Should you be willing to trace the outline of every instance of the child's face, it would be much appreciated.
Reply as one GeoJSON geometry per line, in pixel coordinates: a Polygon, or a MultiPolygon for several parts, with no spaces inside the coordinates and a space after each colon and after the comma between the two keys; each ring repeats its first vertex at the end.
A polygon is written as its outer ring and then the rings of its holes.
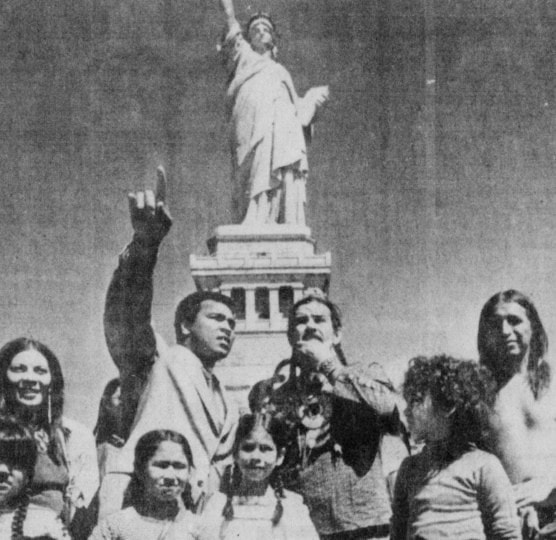
{"type": "Polygon", "coordinates": [[[142,478],[144,489],[145,500],[153,499],[159,502],[168,502],[178,499],[183,492],[189,477],[189,464],[180,444],[172,441],[162,441],[158,447],[157,451],[149,460],[146,465],[142,478]]]}
{"type": "Polygon", "coordinates": [[[0,461],[0,507],[5,505],[23,492],[28,481],[28,476],[25,471],[15,466],[2,461],[0,461]]]}
{"type": "Polygon", "coordinates": [[[236,457],[236,462],[241,472],[243,481],[253,484],[259,484],[268,482],[270,476],[275,467],[281,464],[283,460],[283,453],[279,452],[272,438],[263,427],[258,427],[240,442],[236,457]]]}
{"type": "Polygon", "coordinates": [[[437,440],[441,440],[447,437],[449,433],[449,415],[435,406],[429,392],[425,396],[419,399],[414,399],[408,403],[405,413],[409,426],[409,430],[414,441],[418,443],[421,442],[431,442],[437,440]]]}

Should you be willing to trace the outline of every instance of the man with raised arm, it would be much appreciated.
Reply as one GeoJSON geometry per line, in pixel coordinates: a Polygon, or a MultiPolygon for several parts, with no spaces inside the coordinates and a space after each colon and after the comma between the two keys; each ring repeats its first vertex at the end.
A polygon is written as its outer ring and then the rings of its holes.
{"type": "Polygon", "coordinates": [[[159,167],[157,191],[140,191],[129,195],[129,208],[134,234],[131,242],[120,256],[119,263],[108,289],[104,317],[106,338],[109,350],[120,372],[125,435],[129,435],[119,457],[118,464],[105,476],[100,495],[100,514],[104,516],[120,507],[123,494],[133,468],[133,452],[136,441],[145,433],[153,429],[172,429],[184,435],[191,446],[196,474],[195,488],[198,494],[211,492],[219,488],[220,476],[225,466],[231,459],[231,452],[238,417],[234,403],[227,395],[213,371],[215,364],[228,356],[234,340],[235,316],[230,298],[215,292],[196,292],[186,297],[178,304],[175,314],[176,345],[169,348],[151,327],[151,308],[153,293],[153,277],[159,246],[171,227],[172,222],[165,200],[165,172],[159,167]]]}
{"type": "Polygon", "coordinates": [[[219,0],[226,18],[227,32],[221,50],[225,58],[229,76],[227,95],[229,115],[234,187],[233,205],[237,220],[245,224],[282,223],[305,225],[305,185],[308,169],[304,128],[308,128],[313,120],[316,112],[328,99],[328,87],[311,88],[303,98],[298,97],[290,75],[286,69],[276,61],[276,27],[268,14],[258,13],[249,20],[244,33],[236,18],[232,0],[219,0]]]}
{"type": "Polygon", "coordinates": [[[491,297],[482,308],[478,331],[478,346],[480,362],[492,372],[498,386],[495,403],[490,419],[490,443],[493,451],[500,459],[515,489],[516,501],[528,533],[532,538],[539,527],[535,510],[539,511],[541,523],[552,520],[556,501],[556,405],[551,377],[551,370],[546,357],[548,349],[548,338],[536,308],[530,299],[516,290],[506,290],[491,297]]]}
{"type": "MultiPolygon", "coordinates": [[[[399,434],[400,424],[394,389],[381,366],[375,363],[360,367],[347,365],[341,347],[341,323],[339,309],[325,297],[308,295],[293,306],[288,323],[288,340],[292,347],[292,358],[278,365],[274,379],[258,382],[250,393],[250,408],[273,413],[287,422],[291,433],[281,473],[285,486],[303,495],[320,538],[329,540],[388,538],[391,512],[381,452],[381,442],[385,434],[399,434]],[[290,370],[284,383],[282,373],[285,367],[290,370]]],[[[400,459],[407,454],[400,440],[400,459]]]]}

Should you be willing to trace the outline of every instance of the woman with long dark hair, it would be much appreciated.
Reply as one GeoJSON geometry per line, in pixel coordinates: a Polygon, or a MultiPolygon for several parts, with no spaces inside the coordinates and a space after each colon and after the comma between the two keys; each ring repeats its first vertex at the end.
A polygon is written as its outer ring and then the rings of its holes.
{"type": "Polygon", "coordinates": [[[37,447],[37,459],[29,493],[31,503],[50,508],[69,525],[78,510],[81,518],[98,488],[98,471],[93,434],[80,424],[63,416],[64,398],[64,381],[59,360],[50,349],[37,340],[21,337],[7,343],[0,350],[0,414],[13,416],[31,430],[37,447]]]}

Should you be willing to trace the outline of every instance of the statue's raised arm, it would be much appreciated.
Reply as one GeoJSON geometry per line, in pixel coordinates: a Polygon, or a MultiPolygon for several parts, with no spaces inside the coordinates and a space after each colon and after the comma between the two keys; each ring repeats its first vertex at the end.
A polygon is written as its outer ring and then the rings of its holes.
{"type": "Polygon", "coordinates": [[[235,12],[232,0],[219,0],[220,6],[225,15],[228,28],[229,31],[235,26],[239,24],[235,16],[235,12]]]}
{"type": "Polygon", "coordinates": [[[303,128],[309,126],[314,119],[316,111],[329,99],[328,86],[311,88],[303,98],[298,97],[289,73],[277,60],[276,26],[267,13],[258,13],[252,16],[243,31],[237,21],[232,0],[220,0],[220,5],[226,19],[227,31],[221,50],[225,57],[229,72],[229,84],[227,90],[234,186],[233,205],[235,220],[246,225],[273,223],[283,223],[295,225],[305,225],[305,187],[308,174],[306,143],[303,128]]]}

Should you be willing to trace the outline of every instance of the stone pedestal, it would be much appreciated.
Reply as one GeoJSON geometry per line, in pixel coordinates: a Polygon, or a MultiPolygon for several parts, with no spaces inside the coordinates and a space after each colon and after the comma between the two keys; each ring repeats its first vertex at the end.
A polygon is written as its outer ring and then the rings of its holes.
{"type": "Polygon", "coordinates": [[[234,393],[241,408],[245,408],[248,390],[256,381],[270,376],[279,361],[289,356],[291,351],[287,341],[287,318],[290,307],[310,289],[319,289],[327,294],[330,280],[331,257],[330,252],[315,254],[315,244],[308,227],[274,224],[259,226],[255,229],[241,225],[229,225],[217,227],[213,237],[208,241],[209,255],[205,256],[191,254],[190,259],[191,273],[198,289],[218,291],[233,298],[237,309],[237,337],[230,356],[217,367],[217,372],[228,389],[234,393]]]}

